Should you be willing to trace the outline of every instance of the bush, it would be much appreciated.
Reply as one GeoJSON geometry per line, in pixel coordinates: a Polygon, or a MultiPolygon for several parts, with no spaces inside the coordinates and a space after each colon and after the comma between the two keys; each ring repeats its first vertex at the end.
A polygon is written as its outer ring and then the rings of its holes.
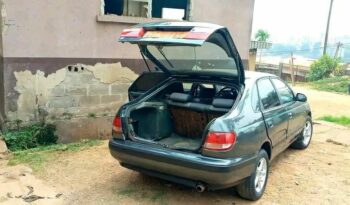
{"type": "Polygon", "coordinates": [[[338,58],[332,58],[327,55],[324,55],[319,59],[314,62],[310,67],[310,71],[307,77],[308,80],[313,81],[319,80],[321,79],[330,77],[331,74],[336,75],[341,75],[343,72],[341,67],[339,63],[340,63],[340,59],[338,58]]]}
{"type": "Polygon", "coordinates": [[[8,132],[4,135],[4,139],[9,149],[12,151],[24,150],[33,148],[37,147],[41,145],[47,145],[54,144],[56,143],[58,138],[55,134],[56,128],[54,125],[50,124],[35,124],[33,125],[21,128],[17,130],[13,130],[8,132]]]}

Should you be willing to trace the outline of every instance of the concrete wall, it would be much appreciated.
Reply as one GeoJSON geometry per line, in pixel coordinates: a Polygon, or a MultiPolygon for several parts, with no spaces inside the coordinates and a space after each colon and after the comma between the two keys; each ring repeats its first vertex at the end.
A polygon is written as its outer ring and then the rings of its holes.
{"type": "MultiPolygon", "coordinates": [[[[103,118],[113,116],[118,107],[127,100],[126,93],[128,85],[141,73],[146,70],[141,58],[137,47],[117,42],[117,38],[123,29],[132,26],[132,22],[149,21],[153,19],[133,19],[114,16],[101,16],[101,0],[1,0],[1,54],[0,93],[1,113],[10,121],[18,119],[25,121],[34,121],[39,119],[42,111],[46,113],[46,118],[60,123],[60,127],[76,127],[76,124],[67,122],[62,124],[62,120],[73,120],[87,118],[92,115],[103,118]],[[127,19],[121,23],[120,19],[127,19]]],[[[254,0],[218,0],[214,1],[206,0],[192,0],[191,19],[195,21],[205,21],[220,24],[228,27],[235,41],[244,62],[247,63],[254,4],[254,0]]],[[[96,130],[89,132],[92,136],[96,134],[96,130]]],[[[102,119],[98,121],[105,123],[102,119]]]]}

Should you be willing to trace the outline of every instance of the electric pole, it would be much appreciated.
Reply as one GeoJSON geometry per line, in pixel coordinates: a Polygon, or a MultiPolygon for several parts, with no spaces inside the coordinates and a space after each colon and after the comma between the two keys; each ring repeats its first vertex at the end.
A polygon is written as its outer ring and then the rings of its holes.
{"type": "Polygon", "coordinates": [[[330,23],[332,11],[333,3],[334,0],[330,0],[329,14],[328,15],[327,25],[325,37],[324,43],[323,54],[324,56],[325,54],[326,56],[327,52],[328,36],[330,23]]]}
{"type": "Polygon", "coordinates": [[[335,53],[334,58],[338,58],[339,54],[339,53],[341,46],[342,46],[344,45],[340,42],[338,42],[337,45],[335,53]]]}

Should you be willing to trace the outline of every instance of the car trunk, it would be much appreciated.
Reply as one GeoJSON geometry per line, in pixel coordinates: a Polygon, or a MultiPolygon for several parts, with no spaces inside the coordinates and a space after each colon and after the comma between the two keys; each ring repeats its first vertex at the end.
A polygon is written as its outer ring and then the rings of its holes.
{"type": "Polygon", "coordinates": [[[155,142],[164,146],[174,149],[196,150],[201,146],[204,133],[210,121],[224,114],[225,113],[208,113],[179,107],[171,106],[163,102],[150,102],[148,103],[144,103],[139,107],[130,113],[131,123],[132,129],[136,136],[139,138],[155,142]]]}
{"type": "Polygon", "coordinates": [[[226,99],[222,97],[214,97],[215,92],[215,88],[205,88],[200,85],[202,90],[201,93],[211,93],[210,96],[193,96],[186,91],[181,92],[173,92],[175,87],[179,87],[179,84],[173,84],[158,93],[161,93],[148,101],[141,102],[130,109],[128,122],[129,134],[133,140],[142,140],[159,144],[172,149],[195,150],[201,147],[203,140],[207,133],[207,125],[213,120],[225,114],[232,108],[234,101],[234,96],[226,97],[226,99]]]}

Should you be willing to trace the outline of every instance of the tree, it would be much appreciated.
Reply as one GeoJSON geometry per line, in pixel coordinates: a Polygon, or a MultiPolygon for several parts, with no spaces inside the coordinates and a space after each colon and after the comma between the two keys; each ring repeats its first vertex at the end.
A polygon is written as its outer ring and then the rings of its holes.
{"type": "Polygon", "coordinates": [[[265,42],[269,39],[270,35],[268,32],[268,31],[261,29],[260,29],[256,32],[255,37],[255,38],[257,41],[261,41],[265,42]]]}
{"type": "Polygon", "coordinates": [[[340,64],[340,59],[338,58],[333,58],[327,55],[324,55],[319,59],[312,63],[311,67],[310,65],[310,70],[306,78],[310,81],[316,81],[321,79],[330,77],[331,75],[336,76],[342,75],[344,70],[342,66],[340,64]]]}

